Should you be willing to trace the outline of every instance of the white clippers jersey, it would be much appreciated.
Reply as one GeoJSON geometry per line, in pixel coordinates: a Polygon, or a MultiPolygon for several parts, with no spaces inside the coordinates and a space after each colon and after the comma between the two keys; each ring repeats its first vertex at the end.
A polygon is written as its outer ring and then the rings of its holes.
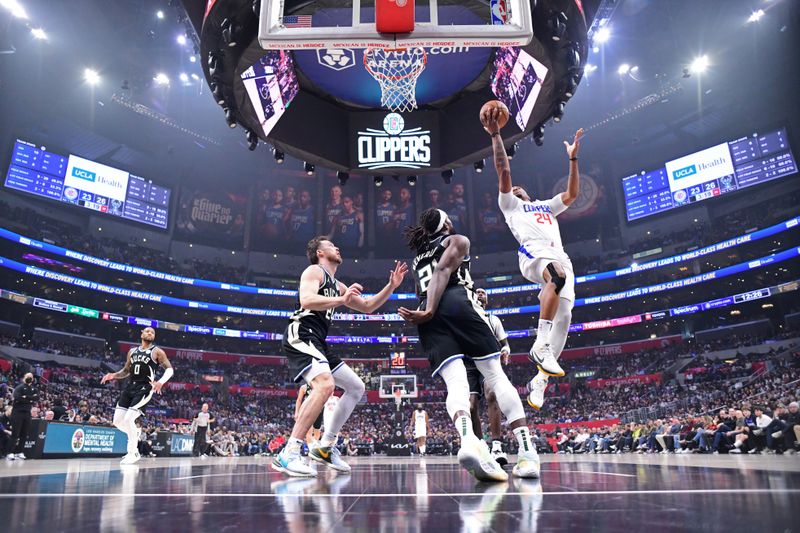
{"type": "Polygon", "coordinates": [[[496,315],[487,314],[488,316],[490,325],[492,329],[494,335],[498,342],[502,342],[508,338],[508,335],[505,330],[500,319],[496,315]]]}
{"type": "Polygon", "coordinates": [[[560,193],[547,201],[539,201],[525,202],[510,193],[499,193],[499,206],[512,233],[520,245],[529,245],[534,248],[551,247],[564,252],[558,224],[556,217],[568,208],[561,199],[560,193]]]}

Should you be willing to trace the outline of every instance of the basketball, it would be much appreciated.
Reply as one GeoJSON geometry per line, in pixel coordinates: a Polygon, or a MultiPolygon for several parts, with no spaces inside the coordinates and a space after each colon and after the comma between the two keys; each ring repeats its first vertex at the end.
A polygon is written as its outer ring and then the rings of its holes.
{"type": "Polygon", "coordinates": [[[495,108],[499,108],[501,112],[498,122],[499,129],[501,129],[505,126],[508,121],[509,117],[509,111],[506,105],[502,102],[498,100],[492,100],[485,103],[482,107],[480,111],[479,117],[483,117],[485,112],[491,109],[495,108]]]}

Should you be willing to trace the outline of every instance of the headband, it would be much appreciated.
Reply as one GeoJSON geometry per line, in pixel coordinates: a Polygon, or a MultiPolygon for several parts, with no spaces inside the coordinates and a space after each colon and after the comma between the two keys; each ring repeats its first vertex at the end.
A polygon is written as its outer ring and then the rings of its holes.
{"type": "Polygon", "coordinates": [[[434,235],[439,233],[442,229],[443,228],[448,215],[442,210],[441,209],[437,209],[438,212],[440,216],[440,219],[436,228],[434,232],[433,233],[434,235]]]}

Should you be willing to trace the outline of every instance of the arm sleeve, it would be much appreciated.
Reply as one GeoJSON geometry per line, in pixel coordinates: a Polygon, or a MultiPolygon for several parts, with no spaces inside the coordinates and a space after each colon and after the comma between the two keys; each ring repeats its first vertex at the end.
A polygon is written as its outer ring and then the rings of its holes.
{"type": "Polygon", "coordinates": [[[557,193],[552,199],[547,202],[554,216],[557,216],[567,210],[568,206],[563,202],[561,197],[561,193],[557,193]]]}
{"type": "Polygon", "coordinates": [[[498,196],[498,204],[502,212],[506,214],[517,209],[521,202],[519,199],[510,192],[506,193],[501,192],[498,196]]]}

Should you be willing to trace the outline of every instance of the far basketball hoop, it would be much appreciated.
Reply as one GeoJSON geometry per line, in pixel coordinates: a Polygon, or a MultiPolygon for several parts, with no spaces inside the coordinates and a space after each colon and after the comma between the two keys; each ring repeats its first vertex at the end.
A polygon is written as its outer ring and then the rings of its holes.
{"type": "Polygon", "coordinates": [[[396,408],[399,409],[401,405],[403,396],[403,392],[400,388],[394,390],[394,397],[396,408]]]}
{"type": "Polygon", "coordinates": [[[395,112],[408,112],[416,109],[417,105],[415,92],[417,80],[425,68],[427,61],[427,55],[424,49],[420,47],[413,48],[384,49],[376,48],[367,48],[364,53],[364,64],[366,69],[380,85],[381,91],[381,106],[395,112]]]}

